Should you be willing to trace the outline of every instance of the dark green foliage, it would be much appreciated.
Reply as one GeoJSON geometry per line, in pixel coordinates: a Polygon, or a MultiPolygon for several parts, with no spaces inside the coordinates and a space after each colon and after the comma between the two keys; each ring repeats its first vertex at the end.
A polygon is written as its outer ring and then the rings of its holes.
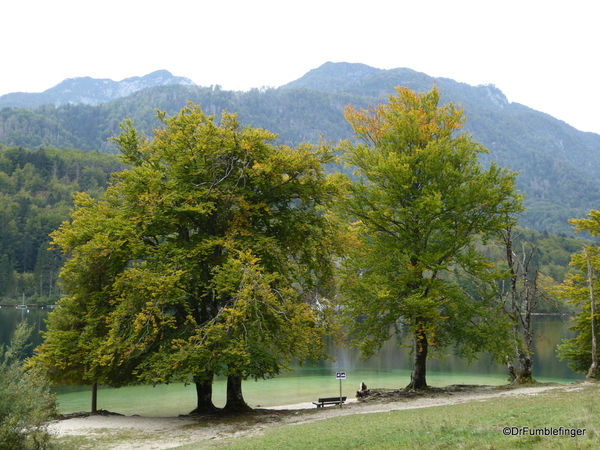
{"type": "Polygon", "coordinates": [[[34,449],[39,450],[49,448],[49,436],[46,423],[56,415],[56,400],[44,378],[35,371],[26,371],[23,356],[27,341],[32,329],[22,322],[16,328],[9,348],[0,347],[0,450],[23,450],[34,449]]]}
{"type": "Polygon", "coordinates": [[[3,303],[14,303],[25,294],[28,302],[53,303],[59,294],[56,282],[58,270],[62,263],[62,255],[49,251],[49,234],[68,218],[73,202],[72,197],[76,191],[85,191],[97,197],[105,190],[111,173],[124,167],[117,157],[97,152],[85,152],[78,150],[61,150],[44,148],[34,151],[19,147],[6,148],[0,145],[0,297],[3,303]]]}

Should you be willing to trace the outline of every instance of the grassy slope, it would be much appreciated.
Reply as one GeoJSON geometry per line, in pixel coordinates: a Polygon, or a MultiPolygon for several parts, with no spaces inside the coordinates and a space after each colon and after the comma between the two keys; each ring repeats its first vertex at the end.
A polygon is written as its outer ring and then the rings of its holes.
{"type": "MultiPolygon", "coordinates": [[[[381,413],[347,416],[304,425],[279,427],[270,429],[262,436],[232,440],[230,444],[218,447],[225,450],[250,449],[397,449],[401,448],[412,449],[515,449],[585,449],[600,448],[600,386],[591,386],[577,391],[565,392],[561,390],[544,392],[532,397],[499,398],[456,405],[381,413]],[[502,431],[505,426],[516,427],[542,428],[546,427],[585,428],[585,436],[572,438],[567,436],[505,436],[502,431]]],[[[180,450],[194,450],[214,448],[215,442],[179,447],[180,450]]]]}

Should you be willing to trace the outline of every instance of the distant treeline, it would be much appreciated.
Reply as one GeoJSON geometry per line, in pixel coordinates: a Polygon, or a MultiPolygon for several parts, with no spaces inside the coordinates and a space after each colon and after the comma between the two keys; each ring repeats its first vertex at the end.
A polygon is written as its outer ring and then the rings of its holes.
{"type": "Polygon", "coordinates": [[[49,233],[57,229],[61,222],[67,220],[73,205],[72,198],[76,191],[85,191],[96,197],[104,192],[111,173],[125,168],[116,155],[110,155],[97,152],[84,152],[80,150],[61,150],[45,148],[34,151],[20,147],[5,147],[0,144],[0,298],[4,301],[22,298],[24,293],[30,303],[51,301],[60,294],[56,283],[59,268],[62,264],[62,255],[54,251],[49,251],[49,233]]]}

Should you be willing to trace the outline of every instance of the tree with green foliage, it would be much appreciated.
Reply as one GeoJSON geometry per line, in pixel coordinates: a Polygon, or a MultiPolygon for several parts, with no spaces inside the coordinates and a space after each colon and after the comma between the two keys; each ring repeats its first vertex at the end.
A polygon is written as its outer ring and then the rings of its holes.
{"type": "MultiPolygon", "coordinates": [[[[317,309],[314,303],[332,292],[333,258],[338,249],[336,229],[325,213],[338,192],[336,178],[325,174],[323,166],[334,158],[329,150],[306,145],[294,149],[270,144],[276,136],[264,130],[241,126],[233,114],[223,113],[220,123],[193,104],[171,118],[158,114],[164,126],[150,142],[138,134],[131,122],[124,123],[122,135],[115,139],[131,169],[118,173],[102,200],[80,197],[71,222],[66,223],[52,236],[69,258],[61,274],[67,295],[53,314],[57,323],[66,312],[65,303],[74,303],[82,321],[76,329],[91,331],[89,339],[71,344],[84,350],[83,369],[75,367],[75,374],[108,383],[194,381],[198,396],[197,412],[213,411],[212,380],[218,373],[228,377],[226,410],[247,410],[240,387],[243,379],[269,377],[289,368],[292,358],[315,360],[326,358],[324,339],[332,325],[327,313],[317,309]]],[[[72,349],[56,340],[58,347],[44,355],[46,362],[55,360],[50,353],[72,355],[72,349]]],[[[60,331],[50,321],[47,342],[60,331]]]]}
{"type": "Polygon", "coordinates": [[[9,348],[0,347],[0,450],[24,450],[33,449],[38,450],[50,448],[50,436],[47,430],[47,422],[56,416],[56,396],[50,391],[49,384],[42,375],[40,371],[32,370],[26,370],[24,358],[28,339],[32,330],[24,321],[17,325],[9,348]]]}
{"type": "Polygon", "coordinates": [[[367,110],[346,109],[346,116],[360,142],[354,145],[348,142],[340,148],[347,163],[356,169],[357,181],[351,184],[347,195],[340,203],[340,211],[352,224],[357,244],[342,265],[342,300],[352,334],[366,357],[373,355],[394,332],[400,340],[404,334],[413,338],[413,367],[408,389],[426,389],[426,363],[430,349],[454,345],[459,354],[472,358],[477,351],[490,351],[497,355],[504,354],[510,334],[509,328],[491,294],[467,289],[466,284],[477,287],[477,280],[490,277],[490,264],[474,247],[479,240],[485,241],[516,220],[512,216],[521,210],[521,197],[515,192],[514,179],[516,174],[491,163],[488,168],[482,168],[477,156],[487,150],[461,130],[464,120],[461,112],[452,103],[439,107],[440,93],[436,87],[426,94],[416,94],[406,88],[397,88],[397,95],[389,97],[389,102],[367,110]]]}
{"type": "MultiPolygon", "coordinates": [[[[576,337],[564,340],[557,348],[558,357],[562,360],[567,360],[570,368],[579,373],[585,373],[587,379],[597,379],[600,372],[598,361],[600,356],[597,343],[600,333],[600,313],[597,308],[595,295],[600,287],[600,283],[597,274],[600,269],[600,248],[586,245],[581,252],[571,255],[571,265],[577,269],[577,273],[570,273],[558,290],[560,295],[580,310],[573,319],[574,325],[569,328],[577,333],[576,337]]],[[[575,219],[570,220],[577,232],[588,231],[594,238],[600,234],[600,211],[591,210],[587,218],[575,219]]]]}

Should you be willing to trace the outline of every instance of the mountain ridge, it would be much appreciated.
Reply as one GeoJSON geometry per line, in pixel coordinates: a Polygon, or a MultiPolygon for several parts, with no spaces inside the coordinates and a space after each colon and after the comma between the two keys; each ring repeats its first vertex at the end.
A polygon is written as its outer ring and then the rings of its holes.
{"type": "Polygon", "coordinates": [[[518,172],[517,187],[526,194],[525,202],[528,209],[519,224],[542,231],[573,233],[567,219],[581,217],[600,206],[600,135],[578,130],[563,121],[518,103],[509,102],[503,92],[494,85],[473,86],[446,78],[435,78],[408,68],[378,69],[361,64],[329,62],[278,88],[254,89],[247,91],[226,91],[217,86],[209,87],[176,84],[150,87],[96,106],[82,105],[41,106],[35,109],[0,109],[0,143],[8,146],[74,148],[112,152],[118,151],[108,139],[119,132],[118,123],[129,116],[139,130],[150,136],[160,124],[156,119],[156,110],[164,110],[169,115],[175,114],[190,101],[200,105],[207,114],[218,116],[224,110],[238,113],[241,124],[265,128],[280,136],[275,143],[295,146],[302,142],[317,144],[324,141],[333,143],[352,137],[352,130],[342,115],[346,105],[362,108],[386,101],[387,96],[394,93],[394,86],[406,86],[418,92],[427,92],[436,84],[442,95],[441,103],[453,102],[464,109],[466,118],[465,130],[491,151],[480,159],[485,165],[492,161],[518,172]]]}
{"type": "Polygon", "coordinates": [[[62,81],[55,86],[40,93],[31,93],[19,92],[6,94],[0,97],[0,108],[5,106],[19,108],[34,108],[44,104],[51,104],[55,106],[66,104],[85,104],[95,106],[120,98],[125,97],[146,88],[176,84],[192,86],[196,86],[189,78],[172,75],[168,70],[157,70],[146,75],[126,78],[120,81],[116,81],[106,78],[102,79],[89,77],[80,77],[68,78],[62,81]]]}

